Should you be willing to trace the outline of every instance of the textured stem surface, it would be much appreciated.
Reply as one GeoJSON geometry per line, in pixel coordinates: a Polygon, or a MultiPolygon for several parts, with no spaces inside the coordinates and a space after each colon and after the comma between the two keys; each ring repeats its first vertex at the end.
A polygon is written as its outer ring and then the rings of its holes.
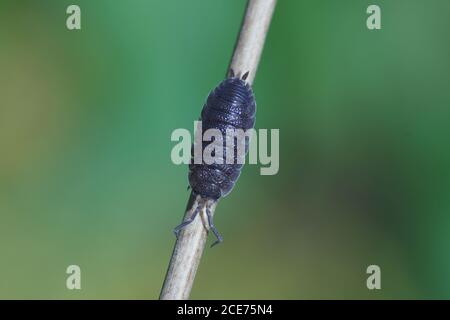
{"type": "MultiPolygon", "coordinates": [[[[184,219],[190,217],[197,206],[202,205],[202,209],[193,222],[186,226],[180,233],[175,245],[161,293],[159,299],[166,300],[175,300],[188,299],[192,288],[195,276],[205,245],[208,234],[208,224],[205,209],[200,197],[196,197],[191,194],[187,207],[184,219]]],[[[252,84],[254,79],[263,48],[266,36],[274,9],[276,4],[276,0],[249,0],[239,36],[229,68],[233,70],[237,76],[245,74],[243,73],[250,72],[246,82],[252,84]]],[[[211,206],[211,215],[214,214],[216,203],[211,206]]]]}

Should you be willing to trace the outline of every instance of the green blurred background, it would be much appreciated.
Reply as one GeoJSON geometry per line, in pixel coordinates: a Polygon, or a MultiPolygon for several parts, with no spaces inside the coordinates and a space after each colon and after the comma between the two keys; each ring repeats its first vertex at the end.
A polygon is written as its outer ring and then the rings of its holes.
{"type": "MultiPolygon", "coordinates": [[[[253,89],[258,101],[257,128],[280,128],[280,172],[274,176],[261,176],[257,165],[247,165],[235,190],[218,205],[215,222],[226,242],[204,253],[191,298],[257,299],[352,298],[450,298],[450,148],[450,44],[448,40],[450,3],[446,0],[357,1],[353,0],[279,0],[253,89]],[[373,263],[382,267],[382,290],[369,291],[366,287],[366,268],[373,263]],[[369,31],[366,27],[366,8],[371,4],[381,5],[382,31],[369,31]]],[[[187,166],[176,166],[170,161],[171,133],[175,128],[192,128],[208,92],[224,77],[245,8],[244,0],[128,0],[22,1],[0,0],[0,298],[78,299],[105,298],[157,299],[175,240],[171,229],[180,222],[188,197],[187,166]],[[72,263],[82,267],[82,290],[66,290],[66,267],[72,263]],[[82,12],[82,31],[66,30],[67,5],[78,4],[82,12]]]]}

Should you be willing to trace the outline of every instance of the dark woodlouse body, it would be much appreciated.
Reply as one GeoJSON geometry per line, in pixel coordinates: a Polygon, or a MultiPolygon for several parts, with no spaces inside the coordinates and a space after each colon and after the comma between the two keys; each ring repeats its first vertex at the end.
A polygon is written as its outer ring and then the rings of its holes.
{"type": "MultiPolygon", "coordinates": [[[[254,127],[256,110],[256,103],[251,86],[245,82],[245,75],[243,79],[232,76],[221,82],[209,95],[201,113],[202,129],[202,133],[209,129],[218,129],[222,133],[224,143],[227,130],[241,129],[245,131],[254,127]]],[[[237,158],[237,145],[240,143],[245,143],[245,153],[248,153],[248,141],[235,141],[234,151],[224,145],[223,150],[223,163],[203,164],[196,164],[192,161],[189,167],[189,182],[193,192],[205,198],[216,200],[229,194],[233,188],[240,174],[243,164],[239,164],[237,158]],[[233,164],[227,164],[225,160],[227,152],[233,152],[233,164]]],[[[202,149],[211,142],[204,142],[202,146],[202,149]]]]}
{"type": "MultiPolygon", "coordinates": [[[[234,72],[231,69],[231,75],[220,83],[209,95],[201,113],[202,129],[201,135],[209,129],[218,129],[223,137],[223,142],[226,141],[227,130],[232,130],[241,129],[245,131],[254,127],[256,110],[256,103],[251,86],[245,81],[248,75],[248,72],[240,78],[234,76],[234,72]]],[[[234,148],[231,148],[224,143],[223,148],[223,159],[222,163],[216,163],[208,164],[204,162],[198,164],[194,163],[194,152],[192,152],[192,160],[189,166],[189,183],[194,195],[200,196],[201,199],[191,216],[174,229],[174,233],[178,238],[178,233],[186,226],[192,222],[204,206],[205,206],[209,227],[218,239],[213,245],[222,242],[222,237],[214,226],[210,208],[211,204],[230,193],[239,177],[243,164],[238,162],[237,146],[241,143],[245,145],[245,155],[248,151],[248,140],[244,141],[235,141],[234,148]],[[232,163],[227,163],[226,156],[229,151],[233,152],[233,159],[232,163]]],[[[202,142],[202,152],[207,145],[212,142],[202,142]]]]}

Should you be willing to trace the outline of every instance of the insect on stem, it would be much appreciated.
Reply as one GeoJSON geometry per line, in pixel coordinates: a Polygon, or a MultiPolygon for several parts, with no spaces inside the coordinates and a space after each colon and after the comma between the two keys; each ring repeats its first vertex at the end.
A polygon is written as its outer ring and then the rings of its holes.
{"type": "MultiPolygon", "coordinates": [[[[217,240],[213,245],[217,244],[222,238],[215,228],[213,222],[213,218],[217,201],[211,201],[209,206],[198,206],[204,202],[201,196],[191,193],[187,207],[184,221],[188,221],[192,216],[192,220],[178,231],[178,236],[160,295],[161,300],[179,300],[188,299],[192,288],[195,276],[205,245],[209,229],[216,235],[217,240]],[[193,216],[197,207],[201,209],[193,216]]],[[[247,6],[240,32],[228,71],[230,77],[242,75],[242,79],[251,86],[253,82],[260,59],[266,36],[277,0],[249,0],[247,6]]]]}

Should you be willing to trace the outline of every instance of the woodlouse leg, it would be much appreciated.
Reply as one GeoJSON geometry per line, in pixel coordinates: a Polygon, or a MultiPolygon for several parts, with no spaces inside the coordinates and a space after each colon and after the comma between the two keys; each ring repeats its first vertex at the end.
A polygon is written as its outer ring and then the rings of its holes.
{"type": "Polygon", "coordinates": [[[217,239],[211,246],[211,248],[216,245],[224,241],[222,237],[219,233],[217,229],[215,227],[213,223],[213,218],[210,211],[209,207],[207,205],[206,210],[206,212],[208,220],[208,223],[211,231],[213,232],[217,239]]]}
{"type": "Polygon", "coordinates": [[[197,206],[197,207],[190,218],[189,218],[176,227],[175,227],[173,231],[177,239],[178,239],[179,232],[185,227],[194,221],[197,215],[200,211],[200,206],[197,206]]]}

